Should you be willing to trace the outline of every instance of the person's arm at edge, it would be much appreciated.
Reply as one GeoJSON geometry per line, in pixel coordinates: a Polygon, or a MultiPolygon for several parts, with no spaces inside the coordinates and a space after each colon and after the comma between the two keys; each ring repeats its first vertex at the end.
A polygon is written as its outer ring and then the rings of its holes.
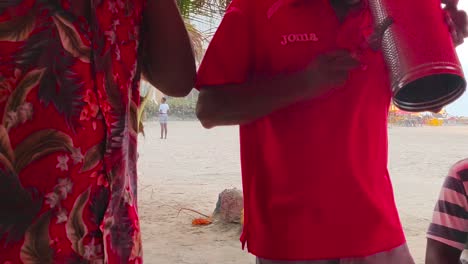
{"type": "Polygon", "coordinates": [[[432,222],[429,227],[427,235],[427,243],[425,264],[459,264],[461,255],[468,241],[466,234],[468,230],[465,217],[468,211],[466,200],[466,188],[461,178],[461,173],[468,168],[468,159],[464,159],[454,164],[450,169],[441,189],[434,211],[432,222]],[[448,203],[451,206],[456,206],[460,210],[447,210],[448,203]]]}
{"type": "Polygon", "coordinates": [[[142,63],[142,67],[144,78],[148,80],[153,86],[157,87],[160,91],[169,96],[180,97],[186,96],[193,89],[196,73],[195,61],[189,37],[182,18],[174,0],[148,0],[143,16],[144,24],[143,48],[142,63]]]}
{"type": "Polygon", "coordinates": [[[426,257],[425,264],[459,264],[462,251],[458,249],[445,244],[435,240],[428,238],[427,241],[426,253],[426,257]]]}

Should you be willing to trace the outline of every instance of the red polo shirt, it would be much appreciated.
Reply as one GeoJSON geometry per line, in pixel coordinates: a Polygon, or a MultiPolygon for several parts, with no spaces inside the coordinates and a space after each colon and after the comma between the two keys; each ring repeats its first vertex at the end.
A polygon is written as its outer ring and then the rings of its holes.
{"type": "Polygon", "coordinates": [[[351,12],[343,24],[339,22],[328,0],[301,1],[287,0],[234,0],[214,37],[199,71],[197,87],[244,82],[254,75],[270,76],[303,69],[319,54],[341,48],[349,49],[359,55],[364,66],[352,72],[345,86],[320,98],[294,104],[240,128],[241,154],[245,211],[245,225],[241,240],[247,243],[248,250],[261,258],[279,260],[312,260],[362,257],[389,250],[403,244],[405,240],[395,205],[393,192],[387,168],[387,113],[391,97],[387,71],[381,54],[366,48],[365,40],[372,31],[371,18],[367,7],[351,12]]]}

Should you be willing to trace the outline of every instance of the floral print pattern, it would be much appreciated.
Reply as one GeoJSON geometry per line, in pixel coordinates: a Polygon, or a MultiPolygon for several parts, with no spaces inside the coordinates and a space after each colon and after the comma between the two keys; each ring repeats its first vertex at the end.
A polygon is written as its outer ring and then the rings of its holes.
{"type": "Polygon", "coordinates": [[[0,0],[0,264],[13,263],[39,264],[58,263],[82,264],[115,263],[142,263],[141,237],[137,209],[137,128],[136,115],[140,97],[138,93],[140,68],[137,62],[140,44],[140,31],[145,0],[0,0]]]}

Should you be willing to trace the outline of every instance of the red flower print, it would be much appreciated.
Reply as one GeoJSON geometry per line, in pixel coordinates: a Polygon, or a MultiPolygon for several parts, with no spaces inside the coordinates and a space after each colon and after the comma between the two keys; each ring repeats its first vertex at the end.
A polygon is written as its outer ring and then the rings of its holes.
{"type": "Polygon", "coordinates": [[[108,116],[107,115],[112,109],[111,105],[108,102],[107,96],[100,91],[97,92],[99,100],[101,104],[101,110],[104,115],[104,116],[108,116]]]}
{"type": "Polygon", "coordinates": [[[97,185],[100,186],[108,187],[109,185],[107,179],[103,173],[93,172],[90,177],[93,178],[97,178],[97,185]]]}
{"type": "Polygon", "coordinates": [[[98,105],[96,96],[94,92],[90,89],[88,89],[83,100],[86,104],[83,108],[80,116],[80,120],[85,121],[87,121],[96,118],[97,115],[99,111],[99,107],[98,105]]]}

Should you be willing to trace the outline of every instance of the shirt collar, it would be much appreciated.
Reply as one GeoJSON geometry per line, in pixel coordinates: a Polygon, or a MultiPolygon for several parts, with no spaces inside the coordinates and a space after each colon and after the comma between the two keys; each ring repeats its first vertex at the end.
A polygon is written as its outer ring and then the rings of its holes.
{"type": "MultiPolygon", "coordinates": [[[[313,0],[287,0],[283,1],[284,4],[293,5],[299,5],[306,4],[311,1],[315,1],[313,0]]],[[[366,0],[361,0],[360,4],[356,5],[356,9],[360,9],[359,10],[364,8],[367,7],[368,3],[368,1],[366,0]]]]}
{"type": "Polygon", "coordinates": [[[289,4],[288,2],[289,5],[294,5],[307,4],[308,0],[288,0],[289,4]]]}
{"type": "MultiPolygon", "coordinates": [[[[312,1],[318,1],[316,0],[276,0],[278,1],[274,2],[268,10],[267,14],[268,18],[270,18],[281,8],[287,6],[299,7],[302,5],[306,5],[312,1]]],[[[362,11],[363,10],[368,7],[368,0],[362,0],[360,1],[362,2],[349,12],[351,14],[362,11]]],[[[328,1],[330,0],[325,0],[328,1]]]]}

